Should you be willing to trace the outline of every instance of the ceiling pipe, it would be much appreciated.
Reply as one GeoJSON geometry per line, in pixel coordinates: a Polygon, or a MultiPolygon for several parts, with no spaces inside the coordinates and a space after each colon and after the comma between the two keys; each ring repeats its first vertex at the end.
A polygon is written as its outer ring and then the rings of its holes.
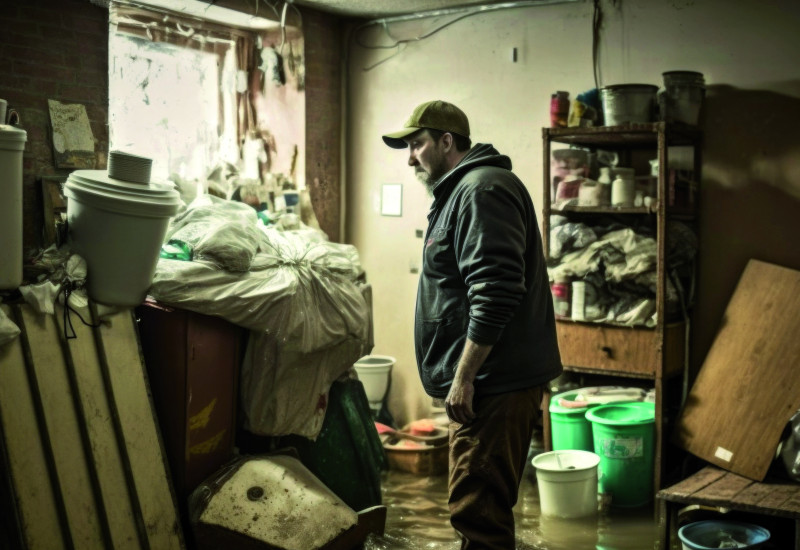
{"type": "Polygon", "coordinates": [[[400,15],[387,17],[371,20],[361,25],[362,28],[373,25],[383,25],[391,23],[457,14],[468,12],[480,13],[504,9],[531,7],[564,3],[571,3],[583,0],[518,0],[516,1],[493,4],[489,4],[425,11],[413,14],[400,15]]]}

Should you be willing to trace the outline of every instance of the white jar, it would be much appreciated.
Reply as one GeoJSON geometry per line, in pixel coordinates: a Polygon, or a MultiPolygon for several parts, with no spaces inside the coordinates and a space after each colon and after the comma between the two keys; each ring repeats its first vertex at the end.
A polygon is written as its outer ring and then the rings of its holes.
{"type": "Polygon", "coordinates": [[[571,286],[571,311],[572,319],[577,320],[585,320],[585,299],[586,283],[582,281],[574,281],[571,286]]]}
{"type": "Polygon", "coordinates": [[[616,177],[612,183],[611,198],[611,205],[617,207],[633,207],[635,196],[635,183],[634,174],[632,169],[616,169],[616,177]]]}

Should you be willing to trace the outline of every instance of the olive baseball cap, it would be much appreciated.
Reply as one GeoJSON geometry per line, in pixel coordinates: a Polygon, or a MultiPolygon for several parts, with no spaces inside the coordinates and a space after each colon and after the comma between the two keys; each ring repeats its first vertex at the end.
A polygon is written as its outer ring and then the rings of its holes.
{"type": "Polygon", "coordinates": [[[434,100],[422,104],[416,107],[404,126],[402,130],[381,136],[384,142],[392,148],[404,149],[407,145],[403,139],[422,129],[428,128],[463,136],[468,138],[470,135],[469,122],[464,112],[454,105],[440,100],[434,100]]]}

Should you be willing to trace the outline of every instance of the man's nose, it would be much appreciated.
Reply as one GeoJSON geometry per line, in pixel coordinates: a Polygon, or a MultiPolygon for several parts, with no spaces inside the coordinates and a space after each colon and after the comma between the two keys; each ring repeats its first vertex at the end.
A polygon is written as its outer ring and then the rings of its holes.
{"type": "Polygon", "coordinates": [[[410,155],[409,153],[409,158],[408,162],[409,166],[415,166],[419,163],[418,162],[415,155],[412,152],[410,155]]]}

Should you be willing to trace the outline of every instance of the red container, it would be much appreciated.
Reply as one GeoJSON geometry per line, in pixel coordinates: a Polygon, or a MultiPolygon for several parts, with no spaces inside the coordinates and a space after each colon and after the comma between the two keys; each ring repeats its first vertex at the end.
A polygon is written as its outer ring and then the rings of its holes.
{"type": "Polygon", "coordinates": [[[551,284],[551,292],[553,297],[554,311],[557,318],[570,318],[570,285],[569,281],[563,281],[559,280],[551,284]]]}

